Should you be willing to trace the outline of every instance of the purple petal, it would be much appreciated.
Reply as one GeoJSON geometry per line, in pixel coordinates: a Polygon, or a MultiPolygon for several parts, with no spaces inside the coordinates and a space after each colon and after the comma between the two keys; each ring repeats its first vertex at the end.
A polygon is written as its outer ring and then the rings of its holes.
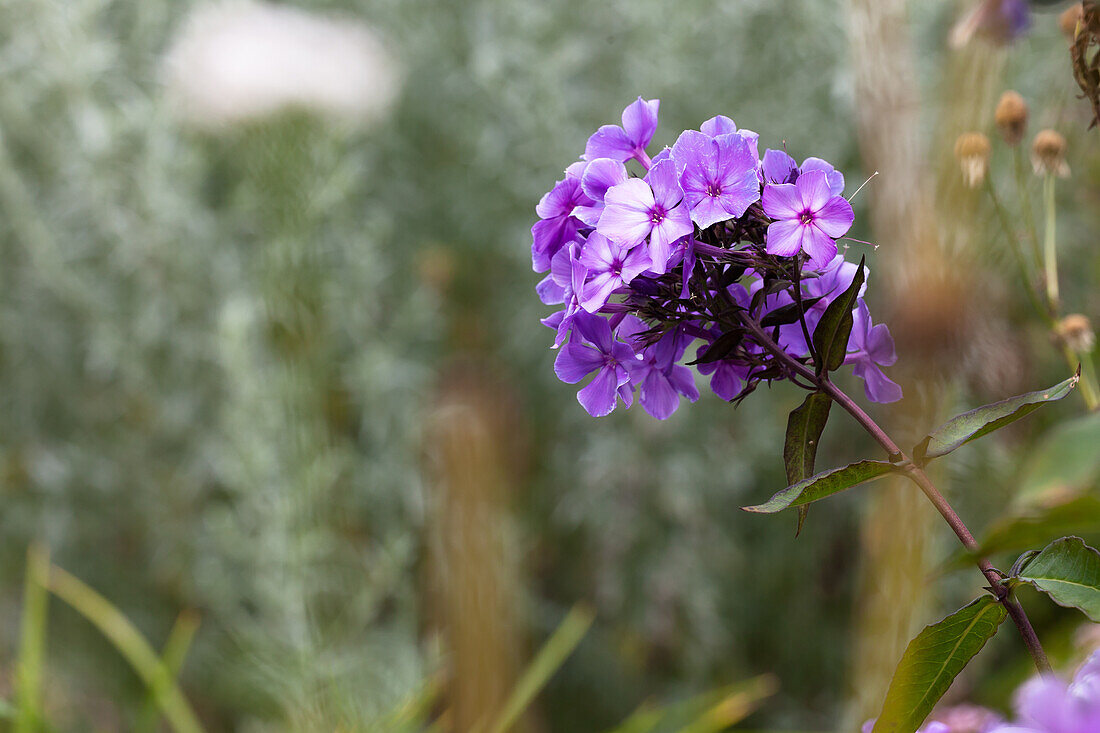
{"type": "Polygon", "coordinates": [[[623,128],[635,147],[643,150],[650,142],[658,124],[659,100],[644,100],[639,96],[637,100],[624,109],[622,117],[623,128]]]}
{"type": "Polygon", "coordinates": [[[579,186],[579,181],[575,178],[568,177],[557,182],[553,188],[542,197],[536,207],[536,213],[542,219],[548,219],[569,214],[577,203],[581,193],[579,186]]]}
{"type": "Polygon", "coordinates": [[[802,172],[807,172],[816,170],[824,172],[831,192],[834,196],[838,196],[843,192],[845,184],[844,176],[829,163],[820,158],[812,157],[808,157],[803,163],[801,167],[802,172]]]}
{"type": "Polygon", "coordinates": [[[533,239],[532,250],[532,259],[533,269],[537,272],[544,272],[550,268],[552,259],[562,247],[566,243],[573,241],[579,229],[581,222],[570,216],[562,216],[553,218],[541,220],[535,223],[531,230],[533,239]]]}
{"type": "Polygon", "coordinates": [[[797,220],[785,219],[771,223],[768,227],[766,237],[766,252],[773,255],[789,257],[798,253],[802,248],[803,227],[797,220]]]}
{"type": "Polygon", "coordinates": [[[868,335],[865,348],[875,363],[884,366],[890,366],[897,362],[897,357],[894,344],[888,328],[885,324],[878,324],[871,329],[868,335]]]}
{"type": "Polygon", "coordinates": [[[798,189],[803,208],[815,213],[822,209],[830,200],[833,196],[829,188],[825,173],[820,171],[810,171],[801,173],[795,184],[798,189]]]}
{"type": "Polygon", "coordinates": [[[665,209],[670,209],[678,204],[684,198],[674,163],[670,160],[664,160],[658,163],[653,164],[645,178],[652,190],[655,203],[665,209]]]}
{"type": "Polygon", "coordinates": [[[594,348],[574,342],[570,342],[560,350],[555,360],[554,369],[556,374],[561,381],[572,384],[577,382],[603,366],[603,356],[594,348]]]}
{"type": "Polygon", "coordinates": [[[690,369],[684,366],[677,365],[673,367],[667,376],[672,387],[682,396],[686,398],[691,402],[696,402],[699,398],[699,393],[690,369]]]}
{"type": "Polygon", "coordinates": [[[723,400],[730,401],[737,395],[741,388],[741,381],[736,370],[732,365],[725,363],[720,363],[718,367],[714,372],[710,382],[710,386],[713,392],[723,400]]]}
{"type": "Polygon", "coordinates": [[[628,135],[622,128],[616,125],[603,125],[587,141],[584,158],[590,161],[600,158],[609,158],[620,161],[625,161],[633,156],[635,147],[628,135]]]}
{"type": "Polygon", "coordinates": [[[836,242],[819,228],[816,223],[803,227],[802,248],[810,257],[810,264],[813,268],[818,269],[828,266],[837,254],[837,247],[836,242]]]}
{"type": "Polygon", "coordinates": [[[616,370],[610,366],[600,369],[593,381],[578,392],[578,400],[587,412],[594,417],[600,417],[608,415],[614,410],[618,385],[616,370]]]}
{"type": "Polygon", "coordinates": [[[536,292],[542,303],[549,305],[565,303],[565,289],[554,281],[552,276],[548,275],[540,281],[536,287],[536,292]]]}
{"type": "Polygon", "coordinates": [[[589,313],[594,313],[606,304],[611,294],[624,283],[622,279],[611,272],[604,272],[597,275],[583,287],[580,303],[582,308],[589,313]]]}
{"type": "Polygon", "coordinates": [[[638,247],[631,250],[623,261],[621,272],[621,277],[624,284],[628,284],[636,277],[652,267],[652,261],[646,248],[638,247]]]}
{"type": "Polygon", "coordinates": [[[824,232],[834,238],[840,237],[847,233],[854,220],[854,213],[850,204],[843,197],[834,196],[819,210],[814,212],[814,223],[824,232]]]}
{"type": "Polygon", "coordinates": [[[697,168],[697,173],[705,167],[707,159],[715,156],[717,152],[710,137],[702,133],[692,130],[685,130],[678,138],[672,147],[670,155],[682,177],[689,167],[697,168]]]}
{"type": "Polygon", "coordinates": [[[605,196],[605,209],[596,228],[599,232],[613,241],[619,242],[629,247],[636,245],[645,239],[652,227],[652,211],[654,204],[653,194],[648,184],[640,179],[630,179],[608,189],[605,196]]]}
{"type": "Polygon", "coordinates": [[[607,190],[611,187],[628,179],[628,173],[622,162],[609,158],[600,158],[592,161],[587,166],[581,179],[581,186],[584,193],[595,202],[603,202],[607,190]]]}
{"type": "Polygon", "coordinates": [[[726,116],[722,115],[717,115],[700,124],[700,132],[711,137],[716,137],[720,135],[739,132],[733,120],[726,116]]]}
{"type": "Polygon", "coordinates": [[[641,384],[640,391],[640,403],[647,413],[656,418],[662,420],[666,419],[676,411],[679,405],[679,396],[665,377],[658,369],[652,369],[641,384]]]}
{"type": "Polygon", "coordinates": [[[581,253],[579,260],[590,273],[606,271],[612,265],[616,256],[621,250],[621,246],[614,244],[604,236],[597,231],[590,234],[581,253]]]}
{"type": "Polygon", "coordinates": [[[868,400],[882,404],[898,401],[903,397],[901,387],[885,376],[880,368],[867,360],[857,365],[853,371],[856,376],[864,380],[865,384],[865,393],[868,400]]]}
{"type": "Polygon", "coordinates": [[[784,151],[767,149],[762,160],[762,173],[765,182],[773,184],[791,184],[797,176],[798,170],[795,160],[784,151]]]}
{"type": "Polygon", "coordinates": [[[613,340],[610,326],[606,319],[600,316],[584,313],[578,313],[574,321],[574,325],[579,335],[591,343],[603,354],[611,354],[613,340]]]}
{"type": "Polygon", "coordinates": [[[778,220],[791,219],[797,219],[805,209],[798,189],[796,184],[769,184],[764,186],[762,197],[762,206],[765,213],[768,217],[778,220]]]}
{"type": "Polygon", "coordinates": [[[663,220],[653,228],[650,238],[649,252],[651,264],[655,273],[662,274],[667,271],[672,245],[677,241],[691,234],[695,230],[685,206],[679,206],[668,212],[663,220]]]}

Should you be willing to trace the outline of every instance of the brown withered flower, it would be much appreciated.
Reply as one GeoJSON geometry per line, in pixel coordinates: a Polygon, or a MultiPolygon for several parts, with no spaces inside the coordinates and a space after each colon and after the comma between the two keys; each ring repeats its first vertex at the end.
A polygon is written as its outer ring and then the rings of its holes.
{"type": "Polygon", "coordinates": [[[1022,140],[1026,132],[1029,110],[1026,102],[1021,95],[1014,91],[1008,90],[1002,94],[995,111],[995,123],[1003,138],[1008,145],[1015,146],[1022,140]]]}
{"type": "Polygon", "coordinates": [[[988,137],[980,132],[970,132],[961,134],[956,140],[954,152],[962,170],[964,181],[968,187],[975,188],[983,182],[987,173],[991,147],[988,137]]]}
{"type": "Polygon", "coordinates": [[[1034,170],[1037,175],[1047,175],[1052,174],[1063,178],[1068,177],[1070,171],[1065,159],[1067,145],[1064,137],[1059,133],[1050,129],[1043,129],[1036,135],[1033,142],[1031,158],[1034,170]]]}

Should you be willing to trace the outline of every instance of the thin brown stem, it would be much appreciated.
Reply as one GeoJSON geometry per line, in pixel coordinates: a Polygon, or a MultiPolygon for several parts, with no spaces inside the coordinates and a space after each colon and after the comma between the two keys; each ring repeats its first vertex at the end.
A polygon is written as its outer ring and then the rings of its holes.
{"type": "MultiPolygon", "coordinates": [[[[827,373],[819,376],[784,350],[746,313],[742,313],[741,320],[757,342],[782,362],[790,372],[807,380],[827,394],[852,416],[888,454],[899,470],[918,486],[948,524],[968,552],[976,555],[981,548],[966,525],[927,475],[855,401],[829,379],[827,373]]],[[[1002,576],[985,557],[977,556],[976,563],[990,584],[990,588],[1017,627],[1037,669],[1044,675],[1052,674],[1052,669],[1039,640],[1023,608],[1002,581],[1002,576]]]]}

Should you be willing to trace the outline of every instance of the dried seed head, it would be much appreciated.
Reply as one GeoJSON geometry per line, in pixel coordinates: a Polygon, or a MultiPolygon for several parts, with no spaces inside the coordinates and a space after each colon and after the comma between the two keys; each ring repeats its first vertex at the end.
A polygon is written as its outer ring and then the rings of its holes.
{"type": "Polygon", "coordinates": [[[1095,334],[1088,318],[1081,314],[1072,314],[1065,317],[1057,324],[1057,335],[1073,350],[1080,353],[1090,352],[1095,347],[1095,334]]]}
{"type": "Polygon", "coordinates": [[[1066,9],[1059,17],[1059,25],[1061,30],[1068,40],[1073,41],[1076,35],[1076,30],[1080,21],[1083,19],[1083,8],[1082,3],[1077,2],[1066,9]]]}
{"type": "Polygon", "coordinates": [[[1010,90],[1003,93],[996,107],[995,114],[995,122],[1006,143],[1011,146],[1017,145],[1023,138],[1026,131],[1028,116],[1028,107],[1023,97],[1016,92],[1010,90]]]}
{"type": "Polygon", "coordinates": [[[1032,161],[1035,172],[1039,175],[1053,174],[1063,178],[1068,176],[1070,171],[1065,159],[1066,147],[1066,139],[1055,130],[1043,129],[1035,136],[1032,148],[1032,161]]]}
{"type": "Polygon", "coordinates": [[[955,146],[955,156],[959,161],[963,175],[964,181],[968,187],[975,188],[983,182],[987,172],[990,153],[990,141],[984,134],[976,132],[969,132],[961,135],[957,138],[955,146]]]}

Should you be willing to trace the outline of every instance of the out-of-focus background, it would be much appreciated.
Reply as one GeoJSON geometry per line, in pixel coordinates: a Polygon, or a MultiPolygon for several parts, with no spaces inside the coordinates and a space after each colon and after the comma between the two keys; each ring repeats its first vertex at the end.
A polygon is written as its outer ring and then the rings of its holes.
{"type": "MultiPolygon", "coordinates": [[[[972,128],[994,136],[993,107],[1002,90],[1016,88],[1031,105],[1030,132],[1050,126],[1067,136],[1071,177],[1057,188],[1064,303],[1098,319],[1100,140],[1073,83],[1059,14],[1067,4],[1036,8],[1030,29],[1014,38],[988,27],[957,48],[948,39],[973,2],[735,0],[582,2],[410,0],[187,3],[163,0],[0,0],[0,697],[5,717],[18,705],[28,639],[25,581],[28,548],[101,594],[160,652],[171,637],[184,647],[178,685],[206,731],[388,730],[409,706],[423,705],[440,730],[470,730],[499,714],[531,659],[572,608],[595,622],[514,724],[521,731],[608,731],[634,714],[725,688],[741,691],[704,730],[849,730],[875,712],[906,639],[977,593],[983,579],[970,569],[943,572],[954,540],[906,486],[881,483],[815,506],[797,540],[794,519],[741,513],[785,484],[781,452],[786,415],[803,397],[790,385],[760,390],[736,409],[710,394],[661,423],[636,410],[592,420],[558,379],[528,256],[535,203],[583,150],[587,136],[639,95],[662,100],[656,145],[718,113],[760,133],[762,145],[829,159],[847,175],[849,193],[876,169],[882,174],[855,198],[857,238],[870,240],[871,299],[897,339],[905,402],[875,411],[908,442],[955,410],[1060,381],[1067,368],[1028,309],[999,225],[979,193],[965,189],[952,150],[957,134],[972,128]]],[[[45,652],[38,670],[41,718],[24,730],[157,730],[148,686],[113,638],[53,592],[37,617],[45,652]]],[[[1050,425],[1085,412],[1071,399],[944,462],[939,479],[976,531],[1021,502],[1057,501],[1094,489],[1095,472],[1021,495],[1031,453],[1050,425]]],[[[1028,662],[1016,637],[1001,633],[950,694],[1004,709],[1028,662]]],[[[1072,659],[1089,641],[1076,616],[1023,597],[1056,659],[1072,659]]],[[[838,413],[817,456],[823,467],[870,455],[874,446],[838,413]]],[[[1015,217],[1011,150],[995,138],[993,167],[1015,217]]],[[[1028,163],[1021,200],[1041,195],[1028,163]]]]}

